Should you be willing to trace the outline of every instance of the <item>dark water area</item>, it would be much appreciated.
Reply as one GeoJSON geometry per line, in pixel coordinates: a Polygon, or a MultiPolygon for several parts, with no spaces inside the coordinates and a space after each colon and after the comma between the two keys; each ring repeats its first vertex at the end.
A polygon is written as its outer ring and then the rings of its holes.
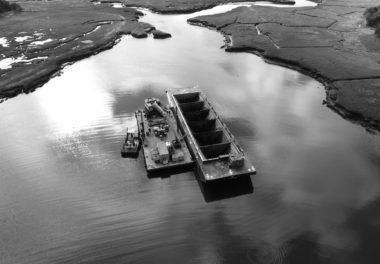
{"type": "Polygon", "coordinates": [[[265,63],[255,55],[226,53],[220,47],[224,39],[217,32],[186,24],[186,18],[196,15],[159,15],[148,13],[143,20],[171,33],[173,38],[165,40],[123,38],[114,48],[66,67],[61,74],[33,93],[16,97],[0,104],[0,263],[261,263],[380,263],[380,135],[369,133],[359,126],[343,119],[322,104],[325,94],[323,86],[315,80],[291,70],[265,63]],[[152,178],[147,177],[141,155],[137,160],[120,158],[120,150],[127,127],[136,128],[133,112],[142,105],[144,98],[154,96],[165,100],[164,90],[195,85],[205,92],[217,111],[226,122],[255,165],[258,173],[250,178],[208,187],[199,183],[192,171],[152,178]]]}

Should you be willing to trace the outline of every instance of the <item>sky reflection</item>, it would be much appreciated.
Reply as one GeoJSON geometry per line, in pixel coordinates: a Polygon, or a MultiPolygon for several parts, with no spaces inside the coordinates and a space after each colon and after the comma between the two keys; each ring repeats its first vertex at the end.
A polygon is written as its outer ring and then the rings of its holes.
{"type": "Polygon", "coordinates": [[[173,38],[165,40],[123,38],[114,48],[65,68],[61,76],[55,78],[32,94],[22,95],[0,104],[0,152],[0,261],[20,263],[84,263],[103,262],[166,263],[186,260],[190,263],[247,263],[251,261],[261,263],[310,263],[310,257],[319,262],[367,263],[377,249],[375,245],[379,238],[379,229],[370,219],[378,219],[380,184],[380,135],[369,134],[362,128],[345,120],[321,104],[325,93],[321,84],[299,73],[266,63],[254,55],[225,53],[221,48],[223,38],[216,32],[186,24],[186,16],[163,16],[149,13],[142,19],[174,34],[173,38]],[[141,156],[138,160],[121,159],[120,149],[127,127],[136,127],[133,115],[137,107],[142,107],[144,97],[157,96],[164,100],[164,90],[199,84],[243,146],[258,169],[258,174],[253,177],[254,191],[238,197],[206,203],[193,173],[189,172],[165,178],[147,179],[141,156]]]}

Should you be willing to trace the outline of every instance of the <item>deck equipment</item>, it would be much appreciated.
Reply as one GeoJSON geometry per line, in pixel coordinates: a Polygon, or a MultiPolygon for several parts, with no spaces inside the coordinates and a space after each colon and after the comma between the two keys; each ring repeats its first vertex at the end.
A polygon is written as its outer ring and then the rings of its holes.
{"type": "Polygon", "coordinates": [[[163,107],[159,99],[155,98],[149,98],[145,100],[145,109],[136,111],[136,117],[142,141],[143,141],[143,150],[146,168],[149,173],[175,168],[189,166],[194,164],[192,157],[184,139],[184,137],[178,127],[174,116],[171,110],[167,107],[163,107]]]}

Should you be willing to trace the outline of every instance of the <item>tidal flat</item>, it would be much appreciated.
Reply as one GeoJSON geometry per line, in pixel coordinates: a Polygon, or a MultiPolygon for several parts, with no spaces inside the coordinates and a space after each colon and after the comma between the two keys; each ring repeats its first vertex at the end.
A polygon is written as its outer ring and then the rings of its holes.
{"type": "MultiPolygon", "coordinates": [[[[297,263],[317,263],[372,264],[378,262],[380,234],[380,134],[374,130],[367,130],[355,122],[343,118],[323,104],[326,94],[323,79],[313,78],[278,62],[269,64],[253,51],[225,52],[238,42],[220,32],[188,23],[192,18],[217,17],[220,13],[259,9],[272,3],[236,3],[220,5],[194,13],[180,14],[161,14],[145,8],[127,8],[120,2],[94,3],[87,8],[137,14],[136,22],[146,26],[130,35],[122,35],[106,49],[91,56],[60,65],[56,73],[40,83],[28,94],[19,91],[0,104],[0,263],[10,264],[119,263],[297,263]],[[257,174],[248,179],[207,186],[201,183],[193,172],[170,173],[153,178],[147,176],[142,155],[135,159],[124,159],[119,155],[127,129],[136,129],[135,110],[143,107],[144,99],[153,96],[165,101],[165,90],[195,86],[205,93],[257,169],[257,174]],[[171,34],[171,38],[155,40],[153,27],[171,34]]],[[[16,38],[0,38],[0,47],[28,41],[38,48],[52,44],[57,37],[32,31],[26,34],[19,30],[16,38]]],[[[24,67],[31,67],[27,56],[20,58],[7,72],[24,67]]],[[[97,34],[101,29],[102,21],[85,32],[97,34]]],[[[310,6],[298,8],[311,9],[316,3],[295,1],[310,6]]],[[[317,31],[323,36],[331,35],[311,28],[313,37],[317,31]]],[[[181,7],[191,8],[191,4],[181,0],[181,7]]],[[[84,38],[78,44],[84,47],[90,43],[84,38]]],[[[372,37],[373,29],[362,25],[372,37]]],[[[59,4],[59,0],[39,4],[59,4]]],[[[165,5],[175,5],[176,2],[165,1],[165,5]]],[[[35,59],[34,64],[44,63],[35,59]]],[[[324,43],[331,44],[330,37],[324,43]]],[[[18,14],[6,13],[11,17],[18,14]]]]}
{"type": "MultiPolygon", "coordinates": [[[[268,62],[296,69],[317,79],[325,84],[326,92],[326,104],[343,117],[371,129],[379,130],[380,114],[379,75],[380,69],[380,39],[371,26],[366,24],[365,11],[380,5],[380,1],[333,1],[329,0],[319,1],[313,6],[302,2],[303,6],[291,8],[295,1],[283,0],[274,0],[274,4],[281,4],[290,8],[285,8],[273,6],[245,6],[220,14],[189,18],[189,23],[201,25],[220,31],[230,43],[224,48],[228,52],[249,52],[260,55],[268,62]]],[[[111,48],[117,42],[121,35],[128,34],[138,38],[145,38],[152,32],[155,39],[171,37],[170,33],[160,31],[150,24],[139,22],[140,12],[131,7],[144,7],[160,13],[171,14],[190,13],[232,1],[216,0],[182,1],[117,1],[118,5],[113,1],[99,1],[73,0],[71,1],[16,1],[23,8],[23,12],[7,12],[2,14],[0,21],[1,45],[0,78],[0,97],[4,99],[15,96],[20,93],[32,91],[47,81],[66,64],[111,48]]]]}

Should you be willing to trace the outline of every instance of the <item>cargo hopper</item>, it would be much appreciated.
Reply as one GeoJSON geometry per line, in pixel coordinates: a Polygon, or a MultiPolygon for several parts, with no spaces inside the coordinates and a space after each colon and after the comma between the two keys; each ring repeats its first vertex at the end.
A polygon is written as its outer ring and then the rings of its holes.
{"type": "Polygon", "coordinates": [[[220,118],[213,108],[204,94],[198,91],[184,92],[171,92],[167,91],[167,96],[171,107],[177,118],[177,122],[185,135],[188,146],[197,163],[197,171],[200,178],[203,182],[210,182],[220,180],[247,176],[255,173],[256,171],[253,165],[247,158],[243,150],[225,124],[220,118]]]}

